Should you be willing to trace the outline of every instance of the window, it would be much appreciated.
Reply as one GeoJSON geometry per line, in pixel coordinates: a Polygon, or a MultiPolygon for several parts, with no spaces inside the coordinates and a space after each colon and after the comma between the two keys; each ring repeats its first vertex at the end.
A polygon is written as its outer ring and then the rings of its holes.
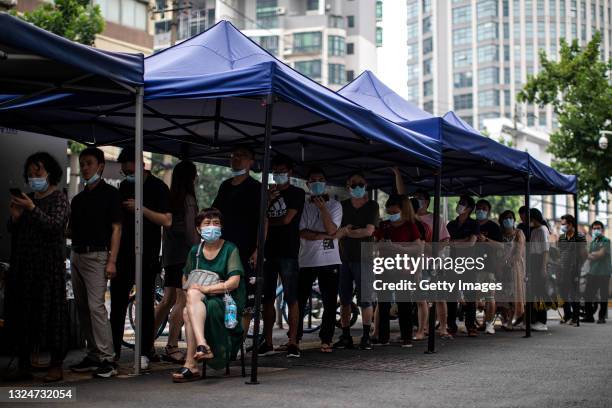
{"type": "Polygon", "coordinates": [[[534,49],[533,44],[527,44],[525,47],[525,59],[528,61],[533,61],[534,59],[534,49]]]}
{"type": "Polygon", "coordinates": [[[457,88],[471,87],[473,83],[472,78],[472,73],[473,72],[469,71],[467,72],[455,73],[454,76],[454,87],[457,88]]]}
{"type": "Polygon", "coordinates": [[[418,16],[418,4],[415,0],[415,2],[407,4],[407,18],[409,19],[414,18],[418,16]]]}
{"type": "Polygon", "coordinates": [[[278,28],[278,17],[277,13],[278,9],[278,0],[257,0],[256,7],[256,17],[258,28],[278,28]]]}
{"type": "Polygon", "coordinates": [[[309,77],[314,80],[321,80],[321,66],[322,68],[321,60],[311,60],[309,61],[301,61],[295,62],[294,68],[299,72],[309,77]]]}
{"type": "Polygon", "coordinates": [[[514,19],[518,21],[518,20],[520,17],[521,10],[520,5],[520,0],[513,0],[513,13],[514,19]]]}
{"type": "Polygon", "coordinates": [[[460,118],[469,125],[472,126],[473,126],[473,117],[471,116],[461,116],[460,118]]]}
{"type": "Polygon", "coordinates": [[[507,40],[508,39],[510,38],[510,28],[509,23],[503,23],[503,38],[507,40]]]}
{"type": "Polygon", "coordinates": [[[479,85],[486,85],[499,84],[499,69],[496,67],[488,67],[479,69],[478,74],[478,81],[479,85]]]}
{"type": "Polygon", "coordinates": [[[453,9],[453,24],[456,24],[467,23],[471,21],[471,6],[467,6],[457,7],[453,9]]]}
{"type": "MultiPolygon", "coordinates": [[[[555,16],[556,16],[556,0],[549,0],[549,15],[551,18],[555,16]]],[[[562,14],[562,18],[565,18],[564,14],[563,16],[562,14]]],[[[563,2],[565,1],[563,0],[562,0],[563,2]]]]}
{"type": "Polygon", "coordinates": [[[427,54],[432,52],[433,50],[433,38],[431,37],[428,38],[423,40],[423,54],[427,54]]]}
{"type": "Polygon", "coordinates": [[[545,25],[543,22],[539,22],[538,27],[538,39],[545,39],[546,35],[545,29],[545,25]]]}
{"type": "Polygon", "coordinates": [[[504,84],[510,85],[510,78],[511,72],[510,68],[504,68],[504,84]]]}
{"type": "Polygon", "coordinates": [[[494,62],[499,60],[498,49],[498,45],[487,45],[478,47],[478,63],[494,62]]]}
{"type": "Polygon", "coordinates": [[[462,28],[453,30],[453,45],[455,46],[465,44],[470,44],[471,40],[471,29],[472,28],[468,27],[466,28],[462,28]]]}
{"type": "Polygon", "coordinates": [[[509,1],[511,0],[503,0],[502,6],[503,12],[503,17],[508,17],[509,15],[509,1]]]}
{"type": "Polygon", "coordinates": [[[319,0],[307,0],[306,9],[309,11],[315,11],[319,9],[319,0]]]}
{"type": "Polygon", "coordinates": [[[351,15],[346,17],[347,19],[347,27],[350,28],[354,28],[355,24],[355,19],[353,15],[351,15]]]}
{"type": "Polygon", "coordinates": [[[478,104],[479,108],[483,108],[499,106],[499,90],[488,90],[486,91],[480,91],[478,94],[479,99],[478,104]]]}
{"type": "Polygon", "coordinates": [[[331,15],[330,18],[330,26],[333,28],[344,28],[344,17],[342,16],[331,15]]]}
{"type": "Polygon", "coordinates": [[[483,41],[493,39],[498,39],[498,27],[497,23],[489,22],[483,23],[478,25],[477,32],[477,37],[478,41],[483,41]]]}
{"type": "Polygon", "coordinates": [[[355,77],[354,72],[354,70],[346,70],[346,78],[347,82],[349,82],[353,81],[355,77]]]}
{"type": "Polygon", "coordinates": [[[339,85],[346,83],[345,65],[341,64],[328,64],[328,73],[329,83],[339,85]]]}
{"type": "Polygon", "coordinates": [[[546,114],[545,112],[540,112],[539,119],[539,124],[541,127],[545,127],[547,123],[547,119],[546,114]]]}
{"type": "Polygon", "coordinates": [[[472,64],[472,51],[471,49],[467,49],[465,50],[455,51],[453,55],[453,67],[456,68],[467,66],[471,66],[472,64]]]}
{"type": "Polygon", "coordinates": [[[346,51],[345,38],[340,36],[330,35],[328,37],[328,56],[344,56],[346,51]]]}
{"type": "Polygon", "coordinates": [[[279,36],[260,36],[258,37],[252,37],[252,39],[262,47],[272,54],[277,55],[279,46],[279,36]]]}
{"type": "Polygon", "coordinates": [[[148,16],[147,5],[135,0],[95,0],[95,4],[99,5],[103,16],[106,20],[126,26],[142,30],[146,30],[147,26],[148,16]]]}
{"type": "Polygon", "coordinates": [[[293,53],[313,53],[321,51],[322,43],[322,32],[304,32],[300,33],[293,33],[293,53]]]}
{"type": "Polygon", "coordinates": [[[490,17],[497,17],[497,0],[480,0],[477,5],[477,14],[479,19],[490,17]]]}
{"type": "Polygon", "coordinates": [[[353,55],[354,53],[354,43],[346,43],[346,54],[349,55],[353,55]]]}
{"type": "Polygon", "coordinates": [[[504,105],[509,107],[510,105],[511,107],[511,94],[510,90],[504,90],[504,105]]]}
{"type": "Polygon", "coordinates": [[[408,86],[407,91],[407,100],[413,102],[417,102],[418,100],[418,85],[411,85],[413,86],[408,86]]]}
{"type": "Polygon", "coordinates": [[[504,61],[508,62],[509,60],[510,62],[510,46],[508,45],[504,45],[503,50],[504,48],[504,61]]]}
{"type": "Polygon", "coordinates": [[[383,43],[383,28],[381,27],[376,27],[376,45],[377,47],[381,47],[383,43]]]}
{"type": "Polygon", "coordinates": [[[416,43],[412,43],[407,45],[407,56],[409,61],[415,59],[417,59],[419,54],[418,44],[416,43]]]}
{"type": "Polygon", "coordinates": [[[454,96],[454,109],[457,110],[468,109],[472,109],[473,107],[473,98],[471,93],[467,94],[457,95],[454,96]]]}
{"type": "Polygon", "coordinates": [[[382,0],[378,0],[377,2],[376,0],[376,21],[382,21],[382,11],[383,4],[382,0]]]}
{"type": "Polygon", "coordinates": [[[545,7],[544,0],[538,0],[537,3],[537,15],[540,16],[544,16],[545,14],[545,7]]]}
{"type": "Polygon", "coordinates": [[[423,8],[423,13],[425,14],[431,12],[432,7],[431,4],[432,3],[431,0],[422,0],[423,8]]]}
{"type": "Polygon", "coordinates": [[[430,113],[433,113],[433,101],[428,101],[423,104],[423,110],[424,110],[430,113]]]}
{"type": "Polygon", "coordinates": [[[427,17],[422,20],[423,29],[422,27],[423,33],[423,34],[427,34],[427,33],[431,32],[432,25],[431,21],[431,17],[427,17]]]}
{"type": "Polygon", "coordinates": [[[407,66],[407,77],[408,81],[418,79],[419,72],[419,68],[417,64],[410,64],[408,65],[407,66]]]}
{"type": "Polygon", "coordinates": [[[423,93],[424,97],[430,96],[433,95],[433,80],[428,80],[423,83],[423,93]]]}
{"type": "Polygon", "coordinates": [[[423,74],[424,76],[429,75],[432,73],[432,59],[427,59],[423,61],[423,74]]]}
{"type": "Polygon", "coordinates": [[[410,39],[408,40],[413,39],[418,36],[418,26],[416,22],[407,25],[407,38],[410,39]]]}
{"type": "Polygon", "coordinates": [[[528,39],[533,38],[533,23],[531,22],[526,22],[525,27],[525,38],[528,39]]]}

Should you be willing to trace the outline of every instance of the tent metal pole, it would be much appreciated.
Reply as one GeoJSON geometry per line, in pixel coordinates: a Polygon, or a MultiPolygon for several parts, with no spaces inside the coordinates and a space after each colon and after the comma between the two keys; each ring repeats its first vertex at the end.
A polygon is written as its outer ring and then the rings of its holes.
{"type": "Polygon", "coordinates": [[[265,125],[264,152],[264,156],[260,194],[260,204],[258,234],[257,258],[256,269],[256,287],[254,311],[253,348],[252,355],[250,380],[245,383],[249,384],[258,384],[257,373],[258,375],[258,350],[260,331],[260,318],[263,272],[264,249],[265,239],[265,224],[267,211],[268,197],[268,183],[270,162],[272,124],[273,102],[274,94],[267,94],[265,100],[266,114],[265,125]]]}
{"type": "Polygon", "coordinates": [[[143,216],[142,212],[143,192],[143,183],[144,179],[143,168],[143,104],[144,87],[138,87],[136,95],[135,114],[135,202],[135,273],[136,295],[136,316],[134,366],[134,374],[139,376],[141,368],[141,358],[142,351],[141,347],[142,331],[142,256],[143,238],[142,231],[143,216]]]}
{"type": "MultiPolygon", "coordinates": [[[[434,186],[434,197],[433,220],[432,240],[434,251],[434,256],[436,256],[438,250],[438,246],[440,225],[440,206],[441,188],[442,168],[439,167],[435,175],[434,186]]],[[[436,352],[435,347],[435,334],[436,312],[436,302],[432,300],[432,304],[429,311],[429,329],[428,344],[426,354],[431,354],[436,352]]]]}
{"type": "MultiPolygon", "coordinates": [[[[573,197],[574,215],[575,217],[576,229],[578,228],[579,222],[578,202],[578,194],[577,192],[573,194],[573,197]]],[[[580,325],[580,318],[579,313],[576,319],[576,326],[579,327],[580,325]]]]}
{"type": "Polygon", "coordinates": [[[530,174],[528,174],[525,181],[525,208],[526,214],[525,218],[526,228],[526,266],[527,264],[526,273],[526,291],[527,299],[524,316],[524,322],[526,330],[524,338],[528,338],[531,337],[531,316],[532,308],[531,310],[532,302],[528,301],[531,294],[530,291],[531,283],[530,285],[531,277],[529,276],[530,268],[530,254],[529,256],[530,243],[530,174]]]}

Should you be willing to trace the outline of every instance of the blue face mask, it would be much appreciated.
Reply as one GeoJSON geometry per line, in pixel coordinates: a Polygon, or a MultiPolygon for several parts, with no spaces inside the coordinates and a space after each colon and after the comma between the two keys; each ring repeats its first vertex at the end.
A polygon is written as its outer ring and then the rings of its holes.
{"type": "Polygon", "coordinates": [[[125,176],[125,180],[129,183],[135,183],[135,175],[133,174],[129,174],[125,176]]]}
{"type": "Polygon", "coordinates": [[[217,241],[221,236],[221,227],[215,226],[206,226],[200,230],[200,234],[202,239],[203,240],[207,243],[213,243],[217,241]]]}
{"type": "Polygon", "coordinates": [[[514,226],[514,220],[510,218],[505,218],[502,223],[504,228],[508,229],[512,229],[514,226]]]}
{"type": "Polygon", "coordinates": [[[276,184],[283,185],[289,182],[289,178],[288,173],[274,173],[273,175],[273,179],[276,184]]]}
{"type": "Polygon", "coordinates": [[[392,214],[389,214],[389,218],[388,216],[389,221],[394,222],[396,222],[400,220],[401,218],[401,213],[396,213],[392,214]]]}
{"type": "Polygon", "coordinates": [[[232,177],[237,177],[243,175],[247,173],[247,170],[245,169],[236,170],[232,169],[231,171],[232,177]]]}
{"type": "Polygon", "coordinates": [[[488,211],[484,210],[477,210],[476,212],[476,216],[477,220],[482,221],[487,219],[488,211]]]}
{"type": "Polygon", "coordinates": [[[603,230],[597,229],[593,229],[592,232],[592,236],[594,239],[599,237],[600,235],[601,237],[602,231],[603,230]]]}
{"type": "Polygon", "coordinates": [[[89,185],[94,183],[100,179],[100,175],[97,173],[95,173],[92,177],[84,182],[85,185],[89,185]]]}
{"type": "Polygon", "coordinates": [[[47,190],[48,188],[48,183],[47,178],[38,178],[30,177],[32,178],[28,178],[28,183],[31,189],[35,192],[43,192],[47,190]]]}
{"type": "Polygon", "coordinates": [[[326,187],[326,183],[324,182],[311,182],[309,186],[310,190],[313,195],[320,195],[324,194],[326,187]]]}
{"type": "Polygon", "coordinates": [[[350,192],[350,195],[354,198],[362,198],[366,193],[366,187],[364,186],[362,187],[358,186],[354,188],[349,188],[350,192]]]}
{"type": "Polygon", "coordinates": [[[561,225],[560,228],[560,232],[565,234],[566,232],[567,234],[568,229],[567,225],[561,225]]]}

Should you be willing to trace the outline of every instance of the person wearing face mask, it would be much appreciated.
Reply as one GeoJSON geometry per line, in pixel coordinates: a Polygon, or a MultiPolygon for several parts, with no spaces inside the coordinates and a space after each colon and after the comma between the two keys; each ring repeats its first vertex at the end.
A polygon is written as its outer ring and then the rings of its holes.
{"type": "Polygon", "coordinates": [[[513,297],[514,301],[506,308],[502,325],[505,330],[512,330],[514,324],[518,322],[522,321],[524,313],[525,297],[525,236],[521,229],[515,227],[515,216],[513,211],[505,210],[499,217],[499,221],[502,231],[502,240],[504,244],[504,248],[503,261],[504,269],[501,275],[508,295],[513,297]]]}
{"type": "Polygon", "coordinates": [[[237,246],[244,269],[247,282],[247,303],[242,323],[245,328],[249,328],[255,302],[255,294],[256,290],[255,279],[256,275],[255,270],[257,262],[258,232],[260,212],[260,195],[261,183],[253,178],[250,173],[251,169],[254,164],[254,152],[247,146],[236,146],[231,154],[230,163],[232,177],[222,182],[212,205],[225,215],[225,219],[223,231],[223,238],[233,243],[237,246]]]}
{"type": "Polygon", "coordinates": [[[602,222],[598,221],[594,221],[591,226],[591,230],[592,240],[589,246],[588,253],[588,257],[590,264],[585,291],[585,322],[590,322],[594,321],[594,314],[598,305],[594,300],[599,291],[599,310],[597,324],[605,324],[608,306],[608,295],[610,276],[612,272],[610,240],[604,234],[604,226],[602,222]]]}
{"type": "MultiPolygon", "coordinates": [[[[147,370],[151,359],[158,361],[154,348],[154,296],[156,275],[162,272],[159,256],[161,248],[162,227],[169,228],[172,224],[172,210],[170,206],[170,192],[168,186],[149,171],[143,169],[142,234],[143,238],[142,257],[142,304],[141,369],[147,370]]],[[[131,290],[135,282],[135,192],[136,152],[132,147],[123,148],[118,158],[124,178],[119,187],[123,203],[122,236],[117,265],[117,274],[111,281],[111,312],[110,317],[116,358],[120,357],[125,325],[125,319],[131,290]]]]}
{"type": "MultiPolygon", "coordinates": [[[[479,253],[486,254],[487,260],[485,270],[481,277],[481,281],[494,282],[498,271],[493,269],[497,263],[495,260],[495,252],[498,247],[495,243],[503,242],[502,234],[500,226],[489,218],[491,207],[491,203],[484,199],[480,199],[476,204],[476,208],[475,212],[479,227],[480,233],[476,241],[480,243],[479,253]]],[[[494,322],[496,307],[494,296],[494,292],[487,292],[485,306],[485,324],[478,329],[488,334],[495,334],[494,322]]]]}
{"type": "Polygon", "coordinates": [[[299,314],[298,299],[298,278],[299,268],[298,264],[299,244],[299,224],[305,200],[305,191],[290,184],[290,179],[292,175],[293,163],[287,158],[283,156],[276,156],[272,161],[272,171],[274,182],[269,191],[267,219],[268,228],[265,246],[263,312],[265,341],[259,348],[260,355],[267,355],[273,351],[272,335],[276,314],[275,306],[277,281],[280,276],[283,285],[284,299],[288,306],[289,334],[289,341],[287,345],[287,357],[295,358],[300,357],[300,351],[297,344],[297,335],[299,314]]]}
{"type": "Polygon", "coordinates": [[[106,378],[117,374],[111,326],[108,319],[108,312],[104,302],[107,288],[107,280],[115,277],[118,269],[117,263],[122,231],[121,197],[117,189],[106,183],[102,176],[105,164],[104,152],[97,148],[87,148],[81,152],[79,158],[81,173],[86,188],[72,199],[70,226],[72,237],[72,282],[75,300],[83,333],[87,343],[87,355],[80,363],[70,366],[71,370],[77,372],[85,372],[94,371],[94,376],[106,378]]]}
{"type": "MultiPolygon", "coordinates": [[[[550,230],[540,210],[532,207],[529,212],[530,220],[530,243],[527,262],[530,284],[530,292],[534,295],[528,297],[533,298],[542,299],[545,292],[545,283],[547,276],[547,268],[550,249],[550,230]]],[[[542,302],[530,302],[531,311],[531,329],[534,331],[547,331],[547,312],[545,307],[543,307],[542,302]]]]}
{"type": "Polygon", "coordinates": [[[299,227],[300,246],[299,251],[299,262],[298,301],[299,307],[298,340],[302,337],[304,316],[307,302],[312,290],[312,284],[317,278],[323,301],[323,313],[319,337],[321,341],[321,353],[332,353],[332,343],[335,327],[338,290],[338,280],[341,261],[340,257],[338,240],[335,235],[342,222],[342,207],[340,203],[326,194],[326,177],[323,169],[314,167],[309,170],[307,175],[308,187],[311,193],[310,198],[305,204],[301,217],[299,227]]]}
{"type": "Polygon", "coordinates": [[[335,235],[340,239],[340,252],[342,260],[342,267],[340,273],[339,289],[341,304],[341,324],[343,333],[340,340],[333,345],[337,348],[351,348],[353,344],[350,332],[350,316],[354,285],[361,310],[363,329],[360,345],[361,350],[371,350],[370,330],[372,321],[373,310],[371,302],[371,293],[361,293],[361,242],[373,242],[373,235],[379,219],[379,207],[377,202],[368,198],[367,191],[367,183],[363,174],[355,173],[350,176],[347,181],[347,189],[350,194],[350,198],[341,202],[343,214],[341,227],[335,235]]]}
{"type": "Polygon", "coordinates": [[[579,286],[580,272],[587,255],[586,246],[586,237],[577,230],[576,221],[572,215],[566,214],[561,217],[560,234],[558,242],[559,256],[559,269],[557,273],[557,277],[561,291],[560,295],[565,300],[563,305],[564,315],[560,323],[570,323],[575,326],[578,322],[580,310],[579,297],[579,286]]]}
{"type": "MultiPolygon", "coordinates": [[[[458,242],[465,243],[464,245],[472,246],[477,240],[480,235],[480,223],[469,217],[475,208],[475,203],[473,197],[466,195],[461,195],[456,208],[457,217],[446,225],[450,235],[450,242],[458,242]]],[[[465,316],[465,324],[469,337],[477,337],[478,333],[476,326],[476,306],[474,301],[466,301],[463,305],[465,316]]],[[[457,326],[456,322],[457,314],[457,302],[447,302],[448,316],[447,322],[449,334],[454,335],[457,331],[457,326]]],[[[471,247],[462,249],[467,252],[466,256],[472,256],[471,247]]],[[[455,257],[460,255],[456,252],[463,250],[458,248],[452,248],[455,252],[455,257]]]]}
{"type": "Polygon", "coordinates": [[[30,354],[37,348],[50,351],[51,357],[50,367],[43,381],[48,382],[60,381],[63,377],[62,364],[68,349],[69,321],[65,287],[66,283],[65,258],[65,229],[69,216],[69,206],[67,198],[57,187],[61,180],[62,170],[57,161],[47,152],[37,152],[26,159],[23,171],[24,178],[33,193],[12,194],[9,208],[10,218],[8,225],[11,241],[10,267],[6,276],[5,297],[5,332],[7,336],[7,344],[11,351],[15,350],[18,359],[17,370],[7,375],[5,381],[18,381],[31,379],[30,354]]]}
{"type": "Polygon", "coordinates": [[[185,325],[187,348],[185,364],[171,376],[174,382],[188,382],[200,379],[198,362],[203,361],[211,368],[218,370],[226,366],[227,359],[235,360],[243,338],[243,328],[240,323],[231,328],[226,327],[224,294],[230,294],[236,305],[236,319],[241,315],[245,307],[246,297],[244,270],[237,247],[232,243],[222,238],[224,222],[221,212],[213,207],[200,211],[195,220],[201,240],[200,244],[193,246],[188,255],[184,270],[183,282],[185,285],[191,272],[195,270],[204,270],[218,274],[220,282],[208,285],[193,284],[186,289],[187,302],[183,314],[185,325]]]}
{"type": "MultiPolygon", "coordinates": [[[[385,204],[386,211],[388,215],[388,220],[381,222],[379,227],[375,231],[374,236],[377,241],[421,243],[421,233],[417,225],[417,221],[415,213],[410,201],[406,196],[391,195],[385,204]]],[[[412,318],[412,312],[414,308],[414,302],[397,301],[398,314],[401,336],[401,347],[412,347],[412,331],[413,327],[412,318]]],[[[390,302],[378,302],[378,338],[375,343],[383,345],[388,344],[390,339],[390,302]]],[[[423,253],[419,249],[418,254],[423,253]]],[[[410,249],[415,248],[411,246],[410,249]]]]}
{"type": "Polygon", "coordinates": [[[173,168],[170,192],[170,207],[172,211],[172,226],[163,228],[162,264],[164,271],[164,298],[157,304],[155,312],[155,327],[159,327],[163,319],[167,316],[169,317],[169,333],[165,353],[162,357],[164,360],[176,363],[182,363],[184,357],[178,346],[179,335],[183,324],[182,313],[185,303],[184,291],[182,289],[182,271],[188,254],[192,246],[198,243],[200,239],[195,226],[195,218],[198,213],[198,208],[195,193],[195,184],[197,176],[197,170],[195,164],[189,161],[181,161],[173,168]]]}

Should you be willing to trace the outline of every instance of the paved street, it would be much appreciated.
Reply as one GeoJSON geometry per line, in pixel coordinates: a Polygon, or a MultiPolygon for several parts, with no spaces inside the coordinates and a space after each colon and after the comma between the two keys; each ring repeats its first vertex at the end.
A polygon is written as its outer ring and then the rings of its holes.
{"type": "MultiPolygon", "coordinates": [[[[396,345],[375,348],[371,351],[346,350],[323,356],[316,348],[305,350],[301,359],[288,360],[282,355],[260,358],[260,385],[245,385],[238,366],[233,366],[231,378],[224,378],[221,373],[208,372],[212,378],[188,384],[173,384],[170,379],[171,364],[157,364],[152,373],[135,378],[126,376],[109,380],[97,380],[72,377],[66,385],[77,387],[77,406],[100,407],[204,406],[209,407],[366,407],[539,407],[612,407],[612,389],[609,385],[612,372],[612,355],[611,351],[612,325],[583,324],[580,328],[560,325],[552,320],[549,333],[535,333],[531,339],[524,339],[522,332],[498,333],[494,336],[484,336],[474,339],[461,336],[451,340],[438,343],[438,354],[424,355],[425,342],[418,342],[413,349],[403,349],[396,345]]],[[[278,329],[274,336],[282,339],[284,333],[278,329]]],[[[316,346],[315,337],[310,337],[309,346],[316,346]]],[[[124,375],[130,363],[126,361],[122,366],[124,375]]],[[[71,360],[80,356],[76,353],[71,353],[71,360]]],[[[131,357],[126,353],[122,360],[131,357]]]]}

